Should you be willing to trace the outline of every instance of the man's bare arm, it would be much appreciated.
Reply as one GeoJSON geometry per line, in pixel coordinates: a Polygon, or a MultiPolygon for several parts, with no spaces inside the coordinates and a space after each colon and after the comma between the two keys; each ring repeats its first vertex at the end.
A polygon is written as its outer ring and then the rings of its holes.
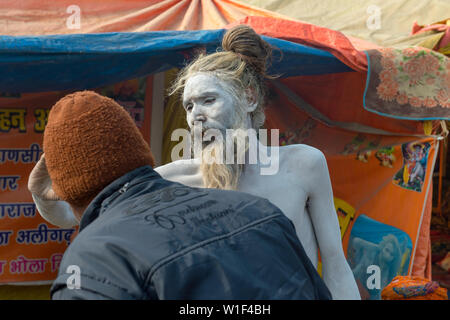
{"type": "Polygon", "coordinates": [[[310,186],[309,195],[309,212],[320,251],[322,263],[322,272],[323,278],[331,293],[334,299],[360,299],[359,291],[352,271],[346,260],[343,249],[341,239],[340,229],[338,220],[333,201],[333,195],[331,183],[325,156],[318,149],[312,149],[310,153],[307,166],[311,173],[306,184],[310,186]]]}

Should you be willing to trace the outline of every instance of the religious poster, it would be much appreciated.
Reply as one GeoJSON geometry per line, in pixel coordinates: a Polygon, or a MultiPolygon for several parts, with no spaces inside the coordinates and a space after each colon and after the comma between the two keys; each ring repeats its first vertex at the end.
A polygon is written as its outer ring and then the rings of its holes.
{"type": "Polygon", "coordinates": [[[42,94],[24,94],[10,95],[4,94],[0,96],[0,245],[0,283],[22,282],[51,280],[58,269],[64,251],[76,229],[62,229],[45,222],[40,216],[37,211],[27,187],[28,175],[43,153],[42,138],[51,105],[65,94],[54,92],[42,94]]]}
{"type": "MultiPolygon", "coordinates": [[[[0,284],[13,283],[50,283],[56,277],[61,259],[66,249],[76,235],[77,228],[60,228],[51,224],[43,219],[37,211],[27,187],[29,174],[43,153],[43,135],[50,109],[58,100],[71,92],[48,92],[44,93],[13,94],[0,93],[0,284]]],[[[125,81],[108,87],[94,89],[96,91],[114,99],[128,111],[140,129],[145,139],[149,142],[150,112],[145,113],[146,103],[151,103],[151,94],[146,96],[147,84],[152,82],[150,77],[125,81]]]]}
{"type": "Polygon", "coordinates": [[[352,229],[347,252],[347,259],[360,289],[360,292],[364,299],[377,300],[381,300],[381,289],[388,285],[397,275],[407,275],[412,248],[412,241],[408,234],[402,230],[377,221],[363,214],[361,214],[355,222],[352,229]],[[376,271],[379,275],[377,282],[373,276],[376,271]],[[370,278],[374,278],[374,282],[370,278]]]}

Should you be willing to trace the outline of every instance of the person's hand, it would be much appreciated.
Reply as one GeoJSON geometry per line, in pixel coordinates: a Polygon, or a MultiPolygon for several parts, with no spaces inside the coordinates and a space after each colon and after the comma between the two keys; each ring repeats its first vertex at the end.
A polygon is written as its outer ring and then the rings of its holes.
{"type": "Polygon", "coordinates": [[[31,172],[28,181],[28,190],[32,193],[32,197],[38,211],[42,218],[48,222],[61,228],[70,228],[79,224],[79,222],[73,213],[69,204],[63,201],[61,201],[52,188],[52,182],[46,166],[44,153],[31,172]]]}
{"type": "Polygon", "coordinates": [[[52,188],[52,183],[46,166],[44,153],[31,172],[28,181],[28,188],[31,193],[40,198],[44,200],[51,200],[56,201],[61,199],[57,196],[52,188]]]}

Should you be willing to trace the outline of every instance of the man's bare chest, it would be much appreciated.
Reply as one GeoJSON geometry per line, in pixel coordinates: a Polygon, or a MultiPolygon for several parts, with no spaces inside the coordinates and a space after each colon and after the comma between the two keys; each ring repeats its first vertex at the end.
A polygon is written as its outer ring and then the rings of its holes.
{"type": "MultiPolygon", "coordinates": [[[[308,196],[304,190],[306,189],[300,180],[295,178],[291,173],[282,170],[274,175],[261,175],[257,169],[253,170],[246,169],[239,179],[238,191],[244,192],[267,199],[281,209],[291,220],[299,222],[306,218],[306,207],[308,196]]],[[[193,187],[204,187],[202,174],[198,165],[191,162],[181,162],[176,165],[172,163],[164,168],[161,167],[156,169],[164,178],[184,184],[193,187]]]]}
{"type": "Polygon", "coordinates": [[[303,188],[298,184],[292,183],[290,178],[280,175],[266,176],[257,175],[251,177],[244,175],[241,179],[239,184],[238,191],[244,192],[267,199],[278,207],[292,220],[302,220],[306,214],[307,195],[303,188]]]}

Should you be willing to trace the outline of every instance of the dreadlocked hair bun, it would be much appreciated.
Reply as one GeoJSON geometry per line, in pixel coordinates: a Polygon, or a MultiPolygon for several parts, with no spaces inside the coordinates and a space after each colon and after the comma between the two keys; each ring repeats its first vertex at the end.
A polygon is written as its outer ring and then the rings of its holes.
{"type": "Polygon", "coordinates": [[[272,47],[265,41],[250,27],[246,25],[238,25],[228,30],[225,34],[222,41],[222,46],[223,50],[233,52],[253,68],[255,72],[264,78],[272,78],[266,74],[268,63],[272,56],[272,47]]]}

